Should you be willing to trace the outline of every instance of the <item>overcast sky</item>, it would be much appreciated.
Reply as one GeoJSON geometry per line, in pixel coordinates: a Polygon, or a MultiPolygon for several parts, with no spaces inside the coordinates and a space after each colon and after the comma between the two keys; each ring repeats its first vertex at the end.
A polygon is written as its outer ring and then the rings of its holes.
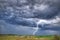
{"type": "Polygon", "coordinates": [[[27,35],[53,35],[58,34],[56,35],[60,34],[60,0],[0,0],[0,34],[14,34],[27,35]]]}

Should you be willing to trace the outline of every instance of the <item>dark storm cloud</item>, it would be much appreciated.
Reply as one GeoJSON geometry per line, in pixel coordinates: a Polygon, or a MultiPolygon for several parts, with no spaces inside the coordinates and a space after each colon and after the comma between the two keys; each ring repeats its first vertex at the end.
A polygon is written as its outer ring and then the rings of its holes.
{"type": "MultiPolygon", "coordinates": [[[[38,18],[38,19],[51,19],[52,18],[53,19],[54,17],[56,17],[56,16],[60,16],[60,13],[59,12],[60,12],[60,5],[59,5],[60,2],[59,0],[27,0],[27,3],[30,3],[26,5],[24,3],[26,3],[26,2],[23,2],[21,3],[20,0],[19,1],[20,3],[17,4],[22,4],[22,5],[20,5],[20,6],[16,5],[17,3],[16,1],[18,0],[13,1],[13,0],[10,0],[10,1],[8,0],[7,3],[5,4],[2,3],[0,4],[1,7],[0,7],[1,9],[0,9],[0,19],[2,19],[5,20],[7,23],[10,23],[10,24],[18,24],[18,25],[24,25],[25,27],[27,24],[29,26],[33,25],[34,27],[35,23],[33,21],[31,22],[31,21],[27,20],[24,19],[22,20],[19,18],[20,19],[20,21],[16,20],[16,17],[21,17],[21,18],[38,18]],[[34,9],[34,6],[37,4],[38,4],[37,6],[42,5],[44,4],[45,5],[49,6],[47,8],[41,11],[41,10],[39,10],[38,9],[36,10],[36,9],[34,9]],[[12,12],[14,15],[11,18],[9,18],[12,15],[12,12]],[[15,17],[15,19],[13,17],[15,17]],[[7,4],[8,3],[8,5],[7,4]],[[10,3],[12,3],[10,4],[10,3]],[[4,6],[2,7],[2,6],[4,6]],[[33,12],[33,11],[35,11],[33,12]],[[16,2],[16,3],[15,3],[16,2]],[[23,5],[24,4],[24,5],[23,5]],[[57,5],[58,4],[58,5],[57,5]]],[[[21,0],[22,1],[22,0],[21,0]]],[[[2,1],[3,2],[3,1],[2,1]]],[[[4,2],[5,2],[5,1],[4,2]]],[[[43,7],[42,8],[43,8],[43,7]]]]}
{"type": "MultiPolygon", "coordinates": [[[[18,25],[20,26],[15,25],[12,25],[7,23],[2,20],[2,22],[0,19],[0,29],[1,27],[0,31],[1,30],[0,34],[15,34],[26,35],[27,34],[28,35],[32,35],[34,31],[34,29],[29,27],[28,28],[24,26],[18,25]],[[2,25],[1,26],[1,24],[2,24],[2,25]],[[7,24],[8,24],[8,25],[7,26],[7,24]]],[[[47,35],[50,34],[48,35],[54,34],[52,35],[57,34],[60,32],[57,30],[45,29],[41,29],[41,28],[37,31],[36,35],[47,35]]]]}
{"type": "MultiPolygon", "coordinates": [[[[56,17],[54,16],[58,16],[58,13],[60,15],[59,11],[60,13],[60,4],[59,6],[60,2],[59,0],[40,0],[40,2],[43,2],[40,4],[44,4],[49,6],[49,7],[41,12],[42,11],[34,12],[35,14],[34,13],[35,16],[33,17],[45,19],[50,19],[56,17]]],[[[39,0],[37,1],[39,2],[39,0]]]]}
{"type": "MultiPolygon", "coordinates": [[[[60,5],[59,4],[60,4],[60,1],[59,0],[27,0],[28,1],[23,3],[23,2],[22,3],[20,1],[22,1],[22,0],[16,0],[14,1],[14,0],[10,0],[10,1],[8,0],[6,4],[8,3],[8,5],[5,5],[2,3],[1,7],[3,5],[3,7],[2,8],[3,10],[2,11],[0,10],[1,12],[4,12],[5,11],[5,12],[8,12],[6,8],[10,5],[10,7],[12,7],[13,10],[14,10],[14,14],[19,13],[19,15],[21,15],[20,17],[24,17],[24,18],[41,18],[41,19],[50,19],[53,18],[59,14],[60,14],[59,11],[60,11],[60,5]],[[49,6],[48,8],[42,11],[38,11],[36,10],[36,11],[34,11],[35,9],[34,9],[34,5],[38,4],[41,5],[42,4],[43,5],[43,4],[49,6]],[[18,7],[18,5],[17,5],[17,1],[19,1],[19,3],[18,3],[20,6],[19,7],[20,9],[18,9],[19,12],[16,12],[17,9],[16,7],[18,7]],[[29,8],[30,10],[27,9],[24,9],[25,8],[25,6],[29,6],[29,8]],[[24,4],[24,3],[27,3],[27,5],[24,4]],[[26,12],[23,11],[26,10],[26,12]],[[24,8],[21,7],[24,7],[24,8]],[[11,5],[13,5],[11,6],[11,5]],[[4,7],[4,6],[6,6],[4,7]],[[5,8],[5,7],[7,7],[5,8]],[[22,11],[22,13],[21,12],[22,11]],[[22,4],[22,5],[21,4],[22,4]],[[24,5],[23,4],[24,4],[24,5]],[[34,12],[33,11],[34,11],[34,12]]],[[[11,13],[11,12],[10,13],[11,13]]]]}
{"type": "MultiPolygon", "coordinates": [[[[3,24],[4,26],[2,30],[3,32],[2,33],[21,33],[22,34],[23,33],[24,34],[25,33],[26,34],[26,32],[29,32],[27,30],[31,31],[27,28],[26,31],[25,30],[23,30],[24,28],[21,29],[21,28],[18,27],[19,31],[18,30],[16,31],[16,29],[15,28],[19,25],[20,25],[21,27],[25,27],[26,25],[27,27],[36,27],[37,23],[35,23],[35,20],[36,20],[35,18],[37,18],[37,20],[40,20],[40,19],[54,19],[56,16],[60,17],[60,0],[28,0],[23,2],[22,0],[7,0],[6,2],[5,0],[2,1],[2,0],[0,0],[0,20],[2,20],[5,21],[5,23],[7,23],[7,24],[5,24],[5,25],[3,24]],[[47,7],[44,9],[45,5],[47,5],[47,7]],[[30,18],[32,18],[33,20],[31,21],[31,19],[30,18]],[[44,5],[41,7],[41,5],[44,5]],[[26,19],[24,19],[25,17],[26,19]],[[17,26],[15,26],[16,24],[17,26]],[[22,30],[24,31],[22,32],[22,30]],[[39,9],[39,8],[41,8],[39,9]],[[30,19],[28,20],[28,19],[30,19]],[[12,28],[10,29],[10,28],[12,28]],[[7,30],[5,31],[5,30],[7,30]],[[35,8],[34,8],[35,7],[35,8]],[[14,26],[13,25],[14,25],[14,26]],[[7,27],[6,26],[7,26],[7,27]],[[6,29],[5,29],[6,28],[6,29]],[[3,30],[4,29],[4,30],[3,30]],[[21,32],[22,32],[22,33],[21,32]]],[[[48,34],[51,33],[51,31],[49,32],[49,30],[55,30],[55,31],[60,31],[60,29],[59,29],[60,27],[58,27],[56,26],[56,27],[54,27],[53,26],[51,28],[48,28],[44,26],[42,27],[42,25],[39,25],[39,28],[41,28],[38,32],[42,34],[41,32],[42,32],[42,31],[40,32],[40,30],[43,30],[43,35],[44,33],[48,34]],[[44,30],[48,30],[48,31],[45,32],[44,30]],[[46,32],[49,32],[49,33],[46,32]]],[[[48,27],[50,27],[50,25],[49,25],[47,23],[48,27]]],[[[57,33],[53,31],[53,33],[57,33]]],[[[46,22],[47,20],[45,20],[46,22]]],[[[2,23],[1,21],[0,23],[2,23]]],[[[45,26],[46,24],[44,24],[45,26]]],[[[49,22],[49,21],[48,21],[49,22]]],[[[4,22],[3,23],[4,23],[4,22]]],[[[43,22],[44,23],[44,22],[43,22]]],[[[1,25],[1,24],[0,24],[1,25]]],[[[53,24],[52,24],[53,25],[53,24]]]]}
{"type": "MultiPolygon", "coordinates": [[[[36,15],[32,17],[39,18],[45,19],[49,19],[53,18],[59,14],[60,14],[59,11],[60,13],[60,4],[59,6],[60,2],[59,0],[37,0],[38,3],[39,1],[41,6],[41,3],[43,5],[44,4],[49,6],[49,7],[41,12],[42,11],[34,12],[34,15],[36,15]]],[[[36,0],[35,0],[35,1],[36,1],[36,0]]]]}
{"type": "Polygon", "coordinates": [[[0,20],[0,34],[14,34],[27,35],[32,35],[33,31],[34,31],[32,27],[30,29],[27,25],[26,27],[24,26],[18,25],[14,25],[6,23],[4,20],[0,20]]]}
{"type": "Polygon", "coordinates": [[[5,21],[8,23],[15,25],[20,25],[25,26],[36,27],[36,23],[32,21],[21,19],[17,20],[19,19],[13,18],[11,19],[6,19],[5,21]]]}
{"type": "Polygon", "coordinates": [[[42,27],[42,30],[49,30],[60,31],[60,27],[59,26],[53,27],[53,26],[48,28],[46,27],[42,27]]]}
{"type": "Polygon", "coordinates": [[[56,8],[52,7],[52,9],[50,6],[49,8],[42,12],[35,12],[35,14],[34,14],[36,18],[46,19],[50,19],[53,18],[59,14],[60,14],[59,12],[60,10],[56,8]]]}
{"type": "MultiPolygon", "coordinates": [[[[44,1],[39,5],[43,4],[41,5],[45,4],[43,5],[48,5],[49,7],[41,12],[42,11],[33,12],[34,16],[30,16],[33,18],[38,18],[45,19],[49,19],[53,18],[59,14],[60,14],[59,11],[60,13],[60,4],[59,6],[60,1],[58,0],[57,1],[55,0],[54,1],[50,0],[52,1],[46,0],[44,1]]],[[[32,7],[34,8],[33,5],[32,7]]],[[[37,2],[36,4],[38,4],[37,2]]],[[[35,4],[34,3],[34,5],[35,5],[35,4]]],[[[25,17],[25,16],[24,15],[24,17],[25,17]]]]}

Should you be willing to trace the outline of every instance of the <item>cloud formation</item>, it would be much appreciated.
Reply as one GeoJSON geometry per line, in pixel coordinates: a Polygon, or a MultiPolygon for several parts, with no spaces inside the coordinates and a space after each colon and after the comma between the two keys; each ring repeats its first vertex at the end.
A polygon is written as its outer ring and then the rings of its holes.
{"type": "MultiPolygon", "coordinates": [[[[33,27],[36,27],[37,26],[37,24],[40,24],[38,25],[38,28],[41,28],[40,30],[48,30],[43,32],[44,33],[50,31],[48,34],[50,33],[53,34],[53,33],[56,33],[58,29],[58,34],[60,30],[59,27],[60,28],[60,5],[59,5],[60,4],[60,0],[8,0],[6,1],[6,0],[4,0],[2,1],[2,0],[0,0],[0,21],[3,20],[3,22],[2,25],[6,25],[4,27],[2,27],[2,32],[1,33],[4,33],[5,32],[5,33],[13,33],[14,30],[17,30],[16,32],[14,32],[14,33],[16,33],[20,31],[21,34],[23,34],[21,32],[24,31],[23,28],[22,29],[20,27],[16,27],[19,26],[19,25],[23,27],[32,27],[32,29],[29,28],[25,28],[30,31],[30,30],[33,30],[33,27]],[[9,28],[11,27],[11,28],[14,28],[12,30],[11,29],[9,30],[9,28]],[[20,28],[20,30],[18,31],[17,29],[19,29],[20,28]],[[7,22],[8,24],[6,24],[7,22]],[[5,29],[5,27],[7,28],[5,29]],[[3,31],[6,30],[6,31],[3,31]],[[10,26],[10,25],[12,25],[10,26]],[[42,26],[44,26],[42,27],[42,26]],[[4,3],[3,3],[4,2],[4,3]],[[6,27],[7,26],[7,27],[6,27]],[[4,30],[3,29],[4,29],[4,30]],[[14,30],[13,30],[14,29],[14,30]],[[13,30],[13,31],[12,31],[13,30]]],[[[28,33],[28,31],[23,32],[26,34],[25,32],[27,32],[27,33],[29,34],[30,32],[28,33]]],[[[0,22],[0,25],[1,25],[1,22],[0,22]]],[[[31,32],[31,33],[33,33],[31,32]]],[[[41,31],[42,32],[42,31],[41,31]]],[[[47,34],[47,33],[46,34],[47,34]]]]}

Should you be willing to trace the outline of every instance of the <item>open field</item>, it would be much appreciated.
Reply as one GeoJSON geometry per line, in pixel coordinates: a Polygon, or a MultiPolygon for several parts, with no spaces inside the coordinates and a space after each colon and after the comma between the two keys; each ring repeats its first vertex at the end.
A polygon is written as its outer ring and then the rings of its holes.
{"type": "Polygon", "coordinates": [[[21,36],[13,35],[15,36],[10,35],[6,35],[2,36],[1,34],[0,39],[1,40],[60,40],[60,36],[59,38],[56,36],[21,36]]]}

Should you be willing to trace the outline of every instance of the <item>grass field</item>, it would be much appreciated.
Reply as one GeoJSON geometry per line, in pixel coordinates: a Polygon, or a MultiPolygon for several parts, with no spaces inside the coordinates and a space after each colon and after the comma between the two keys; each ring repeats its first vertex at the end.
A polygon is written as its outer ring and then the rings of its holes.
{"type": "Polygon", "coordinates": [[[22,35],[18,36],[20,35],[16,36],[18,35],[0,35],[0,40],[60,40],[60,37],[54,36],[32,36],[31,35],[29,36],[24,35],[26,36],[20,36],[22,35]]]}

